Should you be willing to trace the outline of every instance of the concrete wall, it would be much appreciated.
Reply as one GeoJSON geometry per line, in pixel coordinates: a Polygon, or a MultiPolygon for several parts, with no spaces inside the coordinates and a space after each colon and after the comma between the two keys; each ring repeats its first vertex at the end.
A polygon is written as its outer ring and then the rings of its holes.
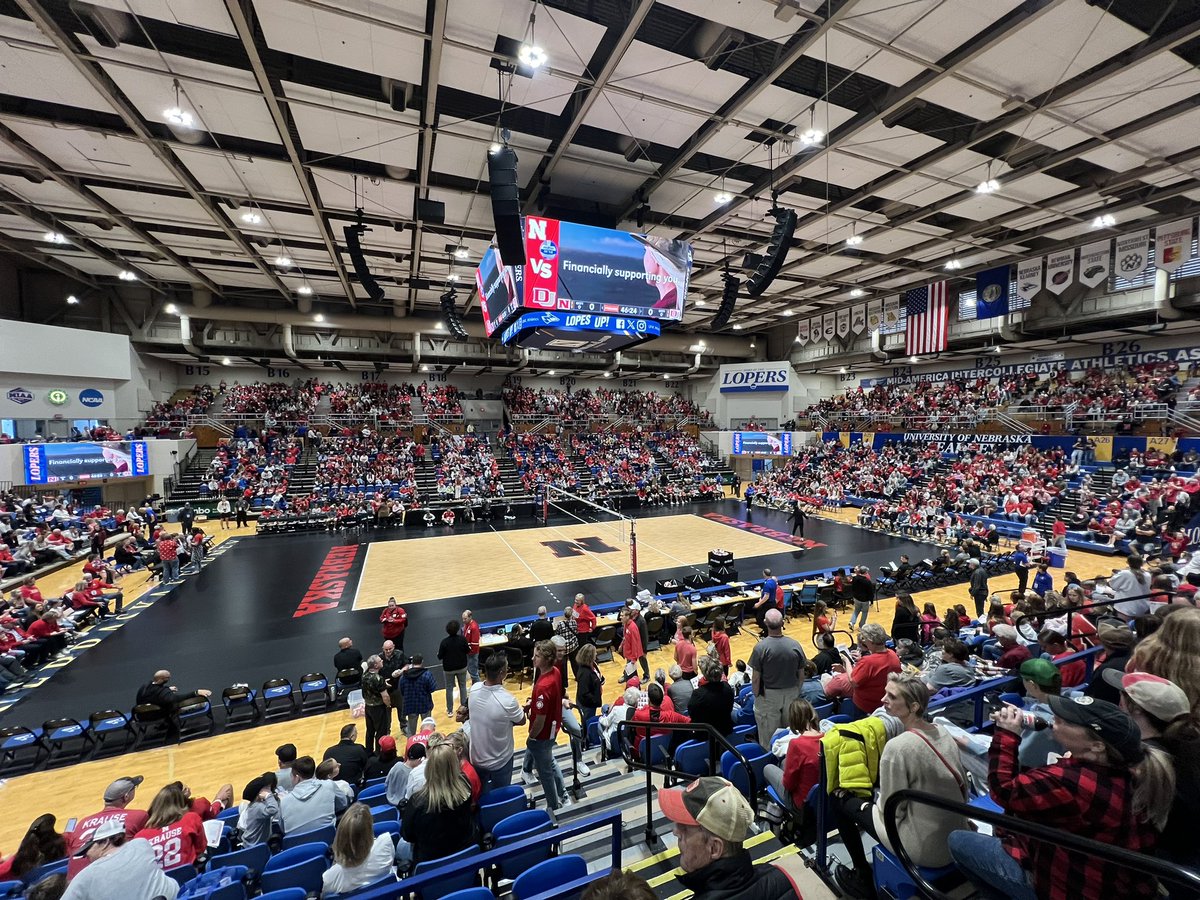
{"type": "Polygon", "coordinates": [[[713,411],[716,422],[723,427],[732,429],[735,423],[744,423],[754,417],[767,430],[778,430],[778,426],[790,420],[819,399],[830,396],[839,390],[838,377],[827,375],[801,374],[791,369],[787,392],[749,393],[720,393],[720,373],[714,374],[710,380],[695,383],[695,401],[713,411]]]}

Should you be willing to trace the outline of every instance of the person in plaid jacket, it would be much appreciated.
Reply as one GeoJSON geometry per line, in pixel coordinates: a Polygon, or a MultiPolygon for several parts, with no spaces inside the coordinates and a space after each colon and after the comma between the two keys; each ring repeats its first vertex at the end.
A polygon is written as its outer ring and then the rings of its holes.
{"type": "MultiPolygon", "coordinates": [[[[1152,854],[1171,804],[1173,780],[1155,751],[1143,744],[1137,724],[1125,711],[1112,703],[1087,697],[1048,697],[1054,716],[1054,737],[1070,754],[1056,762],[1021,772],[1018,760],[1023,711],[1008,705],[995,714],[996,730],[990,750],[989,781],[991,797],[1007,814],[1131,851],[1152,854]]],[[[1007,832],[998,837],[960,830],[948,838],[952,859],[985,897],[1018,900],[1104,900],[1111,898],[1154,898],[1157,892],[1156,880],[1105,859],[1070,851],[1059,845],[1007,832]]]]}

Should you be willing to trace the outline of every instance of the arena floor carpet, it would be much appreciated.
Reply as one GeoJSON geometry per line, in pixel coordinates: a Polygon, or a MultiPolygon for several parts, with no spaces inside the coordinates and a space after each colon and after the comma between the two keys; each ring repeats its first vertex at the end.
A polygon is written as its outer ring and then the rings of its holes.
{"type": "MultiPolygon", "coordinates": [[[[458,525],[452,534],[439,528],[245,537],[176,589],[66,666],[4,714],[0,723],[36,725],[57,715],[84,716],[104,708],[130,709],[137,690],[159,668],[169,668],[179,689],[209,688],[217,701],[222,688],[241,681],[258,688],[267,678],[323,671],[332,678],[332,659],[339,637],[351,636],[366,655],[380,647],[378,609],[392,593],[402,600],[411,618],[404,648],[433,662],[447,621],[469,606],[483,623],[532,614],[543,604],[553,613],[582,591],[593,605],[621,601],[630,591],[627,535],[611,522],[584,522],[564,515],[543,526],[531,520],[458,525]]],[[[744,502],[728,501],[648,510],[638,518],[639,585],[653,590],[656,581],[705,571],[708,548],[732,549],[741,579],[759,579],[763,567],[784,574],[849,564],[881,565],[906,553],[929,557],[934,547],[810,517],[804,542],[790,539],[790,524],[785,513],[757,510],[748,519],[744,502]]]]}

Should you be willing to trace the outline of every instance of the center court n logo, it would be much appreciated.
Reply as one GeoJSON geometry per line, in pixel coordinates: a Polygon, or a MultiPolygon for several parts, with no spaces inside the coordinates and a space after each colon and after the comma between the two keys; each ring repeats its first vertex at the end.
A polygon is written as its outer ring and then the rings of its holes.
{"type": "Polygon", "coordinates": [[[581,556],[587,553],[608,553],[621,552],[619,548],[609,545],[600,538],[593,536],[579,538],[575,540],[558,540],[541,542],[542,546],[549,548],[556,558],[568,558],[581,556]]]}

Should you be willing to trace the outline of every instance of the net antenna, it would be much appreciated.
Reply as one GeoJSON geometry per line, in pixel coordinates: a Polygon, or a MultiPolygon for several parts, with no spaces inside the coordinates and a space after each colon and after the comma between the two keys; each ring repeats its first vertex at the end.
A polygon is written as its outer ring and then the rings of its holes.
{"type": "Polygon", "coordinates": [[[540,510],[543,524],[547,524],[552,509],[574,519],[606,529],[619,544],[628,545],[630,581],[634,596],[640,589],[638,582],[636,525],[636,518],[621,513],[612,508],[553,485],[547,484],[542,487],[540,510]]]}

